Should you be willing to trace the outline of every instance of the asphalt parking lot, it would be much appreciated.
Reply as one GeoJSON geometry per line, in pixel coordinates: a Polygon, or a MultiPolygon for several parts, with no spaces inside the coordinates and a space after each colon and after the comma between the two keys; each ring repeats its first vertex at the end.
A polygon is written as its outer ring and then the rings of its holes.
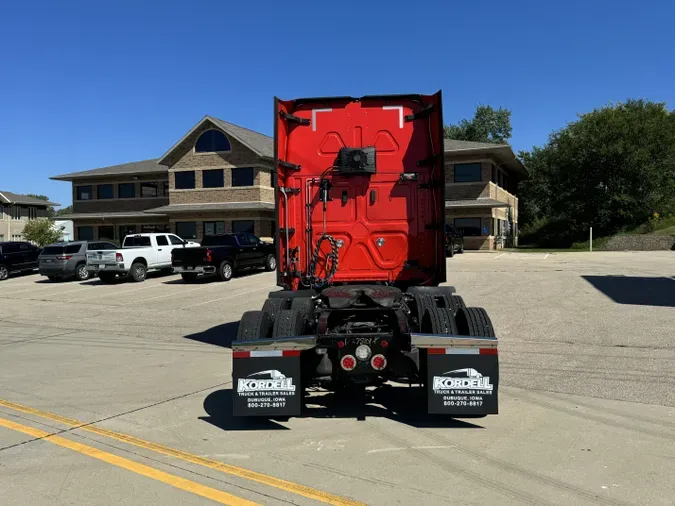
{"type": "Polygon", "coordinates": [[[276,289],[274,273],[251,273],[231,281],[184,284],[178,276],[151,277],[143,283],[102,284],[98,281],[51,283],[37,275],[17,276],[0,283],[0,505],[95,504],[107,505],[168,504],[388,504],[673,504],[675,465],[675,257],[672,252],[618,253],[490,253],[460,254],[447,261],[450,280],[468,304],[487,308],[500,338],[500,415],[474,420],[439,419],[409,412],[401,402],[400,390],[388,389],[364,408],[331,405],[318,397],[305,417],[247,425],[230,417],[231,342],[242,312],[261,307],[268,291],[276,289]]]}

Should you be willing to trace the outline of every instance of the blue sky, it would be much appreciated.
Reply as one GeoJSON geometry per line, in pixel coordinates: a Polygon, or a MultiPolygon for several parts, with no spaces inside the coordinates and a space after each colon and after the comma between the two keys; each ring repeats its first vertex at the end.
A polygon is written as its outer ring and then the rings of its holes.
{"type": "Polygon", "coordinates": [[[675,109],[675,7],[673,2],[582,1],[431,1],[403,2],[371,0],[331,2],[311,1],[119,1],[109,2],[36,0],[32,2],[2,2],[0,16],[0,189],[21,193],[42,193],[65,205],[70,203],[70,183],[49,181],[51,175],[156,157],[162,154],[206,113],[265,133],[272,134],[272,96],[288,97],[443,91],[445,123],[471,116],[478,103],[512,108],[513,146],[518,150],[544,143],[549,133],[573,120],[577,113],[634,96],[664,102],[675,109]]]}

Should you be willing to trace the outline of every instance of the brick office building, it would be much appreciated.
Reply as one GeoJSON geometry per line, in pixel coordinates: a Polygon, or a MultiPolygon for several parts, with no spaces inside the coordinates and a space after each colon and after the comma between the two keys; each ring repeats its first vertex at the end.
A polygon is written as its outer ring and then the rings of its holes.
{"type": "MultiPolygon", "coordinates": [[[[51,179],[70,181],[73,186],[73,213],[61,218],[73,220],[76,239],[105,238],[120,241],[128,233],[171,231],[184,238],[201,240],[202,236],[216,233],[250,231],[262,237],[272,237],[275,231],[274,207],[273,138],[207,115],[159,158],[56,176],[51,179]]],[[[514,196],[517,182],[528,174],[508,145],[503,145],[445,140],[446,173],[446,220],[464,231],[466,249],[491,249],[503,246],[509,236],[517,243],[518,199],[514,196]]]]}
{"type": "Polygon", "coordinates": [[[20,241],[24,240],[23,231],[26,224],[30,221],[36,219],[48,217],[48,207],[58,206],[60,204],[2,190],[0,192],[0,242],[7,241],[20,241]]]}

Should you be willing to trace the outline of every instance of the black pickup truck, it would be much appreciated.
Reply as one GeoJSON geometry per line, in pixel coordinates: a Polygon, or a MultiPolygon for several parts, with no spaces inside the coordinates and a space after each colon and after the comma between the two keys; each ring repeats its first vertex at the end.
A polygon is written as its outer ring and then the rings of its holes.
{"type": "Polygon", "coordinates": [[[184,281],[189,282],[196,280],[199,274],[218,276],[221,280],[226,281],[230,280],[236,271],[252,268],[264,268],[270,272],[276,269],[275,247],[271,244],[264,242],[254,235],[249,233],[238,233],[234,234],[221,234],[204,237],[200,247],[186,248],[177,248],[172,251],[172,266],[175,273],[180,273],[184,281]]]}

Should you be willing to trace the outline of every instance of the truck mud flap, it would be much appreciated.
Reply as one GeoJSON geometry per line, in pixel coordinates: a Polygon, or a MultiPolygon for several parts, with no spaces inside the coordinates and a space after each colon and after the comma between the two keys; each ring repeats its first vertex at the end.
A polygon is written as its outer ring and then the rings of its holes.
{"type": "Polygon", "coordinates": [[[266,339],[247,341],[232,341],[233,357],[232,376],[233,416],[239,417],[260,416],[297,416],[301,415],[303,394],[301,372],[301,352],[313,348],[316,344],[316,336],[304,336],[300,337],[266,339]]]}
{"type": "Polygon", "coordinates": [[[498,394],[499,376],[497,338],[420,334],[411,334],[411,344],[426,350],[426,377],[428,413],[462,417],[498,414],[498,394]]]}

